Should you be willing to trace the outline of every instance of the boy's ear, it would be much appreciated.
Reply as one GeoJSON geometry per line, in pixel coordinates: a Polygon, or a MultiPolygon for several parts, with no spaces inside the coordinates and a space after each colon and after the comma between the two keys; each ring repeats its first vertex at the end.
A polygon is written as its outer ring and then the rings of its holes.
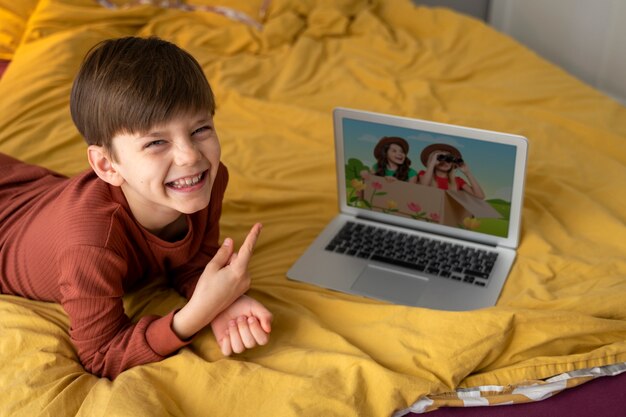
{"type": "Polygon", "coordinates": [[[88,154],[88,160],[95,173],[104,181],[114,186],[120,186],[124,183],[124,179],[115,168],[110,153],[101,146],[94,145],[90,145],[87,150],[88,154]]]}

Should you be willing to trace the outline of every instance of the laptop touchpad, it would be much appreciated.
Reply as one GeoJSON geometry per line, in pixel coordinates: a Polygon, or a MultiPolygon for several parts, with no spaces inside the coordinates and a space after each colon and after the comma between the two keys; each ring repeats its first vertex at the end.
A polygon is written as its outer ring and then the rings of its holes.
{"type": "Polygon", "coordinates": [[[375,265],[367,265],[363,270],[358,278],[350,288],[356,293],[397,303],[409,305],[415,305],[424,289],[424,285],[428,282],[428,278],[418,276],[411,274],[393,270],[375,265]]]}

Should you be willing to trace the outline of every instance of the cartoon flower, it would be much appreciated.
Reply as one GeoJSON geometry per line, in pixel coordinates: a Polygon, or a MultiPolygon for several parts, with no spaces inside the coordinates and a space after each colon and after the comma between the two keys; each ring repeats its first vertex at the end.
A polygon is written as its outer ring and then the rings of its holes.
{"type": "Polygon", "coordinates": [[[396,201],[394,200],[387,200],[386,203],[386,208],[384,208],[381,210],[385,213],[395,213],[399,211],[397,207],[398,205],[396,201]]]}
{"type": "Polygon", "coordinates": [[[413,202],[409,202],[407,206],[410,211],[418,213],[419,212],[422,210],[421,206],[418,204],[413,202]]]}
{"type": "Polygon", "coordinates": [[[410,217],[417,220],[427,220],[426,217],[426,213],[418,203],[413,202],[409,202],[407,205],[408,208],[411,213],[409,213],[410,217]]]}
{"type": "Polygon", "coordinates": [[[362,181],[355,178],[351,180],[351,185],[354,190],[358,192],[363,191],[366,187],[365,183],[362,181]]]}
{"type": "Polygon", "coordinates": [[[439,222],[440,220],[440,215],[437,213],[434,212],[429,214],[430,219],[435,222],[439,222]]]}
{"type": "Polygon", "coordinates": [[[383,187],[383,185],[379,182],[376,181],[372,183],[372,188],[374,188],[376,190],[381,190],[383,187]]]}
{"type": "Polygon", "coordinates": [[[474,217],[467,217],[463,220],[463,224],[465,228],[471,230],[475,230],[479,228],[480,226],[480,221],[474,217]]]}

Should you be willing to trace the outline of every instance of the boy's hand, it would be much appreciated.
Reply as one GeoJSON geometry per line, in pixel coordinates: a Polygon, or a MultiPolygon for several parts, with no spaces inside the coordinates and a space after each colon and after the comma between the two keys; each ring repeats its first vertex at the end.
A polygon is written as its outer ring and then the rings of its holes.
{"type": "Polygon", "coordinates": [[[249,289],[250,279],[247,269],[256,242],[262,228],[261,224],[255,224],[247,236],[238,253],[233,253],[233,241],[227,238],[213,258],[207,265],[199,279],[193,294],[187,304],[174,315],[172,326],[175,333],[182,339],[188,339],[211,322],[217,315],[229,306],[249,289]]]}
{"type": "Polygon", "coordinates": [[[233,353],[240,353],[247,349],[253,348],[259,345],[265,345],[269,340],[269,334],[271,331],[272,314],[259,302],[245,295],[243,295],[218,315],[211,323],[211,327],[222,352],[226,357],[233,353]]]}

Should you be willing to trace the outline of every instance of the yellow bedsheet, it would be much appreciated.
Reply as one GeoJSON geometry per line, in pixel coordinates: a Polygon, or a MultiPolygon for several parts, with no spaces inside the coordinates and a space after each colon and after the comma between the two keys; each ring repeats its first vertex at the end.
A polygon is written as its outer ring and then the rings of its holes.
{"type": "MultiPolygon", "coordinates": [[[[193,54],[203,66],[218,98],[216,124],[231,177],[222,219],[222,235],[241,241],[252,222],[261,221],[265,227],[251,265],[252,293],[276,315],[269,345],[224,359],[210,331],[203,331],[190,346],[162,362],[130,369],[112,382],[85,373],[69,340],[67,318],[60,306],[0,294],[0,416],[9,416],[357,416],[386,416],[408,407],[420,397],[480,385],[517,385],[573,370],[626,362],[626,109],[483,24],[443,9],[414,8],[409,1],[321,0],[273,0],[261,30],[214,13],[190,12],[145,6],[111,11],[90,0],[40,0],[0,85],[0,151],[71,175],[87,168],[85,146],[71,122],[68,105],[71,81],[85,52],[101,39],[130,35],[155,35],[173,41],[193,54]],[[513,270],[496,307],[472,312],[445,312],[391,305],[288,281],[285,272],[337,211],[331,113],[339,105],[525,135],[530,143],[521,243],[513,270]]],[[[168,312],[184,300],[159,281],[124,298],[129,316],[168,312]]],[[[223,2],[256,18],[263,1],[223,2]]],[[[188,2],[219,5],[219,0],[188,2]]]]}
{"type": "Polygon", "coordinates": [[[0,60],[10,60],[20,43],[26,28],[27,23],[30,16],[37,4],[39,0],[0,0],[0,60]]]}

